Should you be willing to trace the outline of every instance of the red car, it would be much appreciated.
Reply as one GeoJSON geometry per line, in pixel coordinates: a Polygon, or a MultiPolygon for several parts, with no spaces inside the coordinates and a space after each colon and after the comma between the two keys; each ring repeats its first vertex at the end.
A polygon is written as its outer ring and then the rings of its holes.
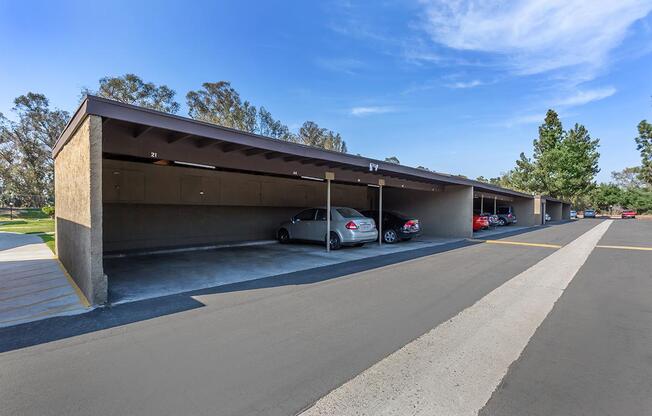
{"type": "Polygon", "coordinates": [[[489,220],[488,216],[475,214],[474,213],[472,222],[473,230],[474,231],[478,231],[482,229],[485,229],[489,227],[489,220]]]}
{"type": "Polygon", "coordinates": [[[635,219],[636,217],[636,211],[632,210],[624,210],[621,215],[621,218],[624,219],[635,219]]]}

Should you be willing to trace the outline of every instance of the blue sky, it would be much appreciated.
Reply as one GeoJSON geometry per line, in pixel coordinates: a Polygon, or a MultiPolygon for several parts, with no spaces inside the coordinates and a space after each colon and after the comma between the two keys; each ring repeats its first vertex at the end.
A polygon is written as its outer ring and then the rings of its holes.
{"type": "Polygon", "coordinates": [[[130,0],[105,2],[0,1],[0,111],[9,116],[13,98],[28,91],[45,93],[53,105],[74,112],[82,86],[96,88],[99,77],[132,72],[151,82],[170,85],[183,105],[180,115],[186,115],[184,94],[207,81],[229,80],[242,96],[256,105],[262,105],[293,129],[308,119],[341,133],[351,152],[379,158],[396,155],[403,164],[473,177],[494,176],[511,168],[521,151],[528,153],[547,108],[557,109],[566,128],[577,122],[586,125],[593,136],[601,139],[600,180],[609,180],[610,172],[640,163],[635,147],[636,125],[642,118],[652,119],[652,1],[614,0],[451,1],[291,1],[151,2],[130,0]]]}

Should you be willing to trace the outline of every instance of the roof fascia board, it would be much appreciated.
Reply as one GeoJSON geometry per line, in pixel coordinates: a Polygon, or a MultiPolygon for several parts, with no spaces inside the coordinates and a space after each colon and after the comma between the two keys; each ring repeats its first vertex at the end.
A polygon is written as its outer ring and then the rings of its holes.
{"type": "Polygon", "coordinates": [[[378,172],[396,173],[422,179],[453,185],[473,186],[491,192],[520,197],[533,198],[533,196],[523,193],[464,178],[400,165],[369,158],[321,149],[301,144],[287,142],[183,117],[140,107],[90,95],[88,95],[81,104],[55,144],[53,151],[54,158],[77,129],[87,115],[94,115],[173,131],[195,136],[210,138],[256,148],[308,158],[319,159],[368,169],[372,163],[378,166],[378,172]]]}
{"type": "Polygon", "coordinates": [[[89,101],[87,96],[83,101],[73,115],[64,129],[61,135],[57,140],[52,150],[53,158],[56,158],[61,149],[70,139],[75,133],[81,124],[88,114],[88,103],[89,101]]]}

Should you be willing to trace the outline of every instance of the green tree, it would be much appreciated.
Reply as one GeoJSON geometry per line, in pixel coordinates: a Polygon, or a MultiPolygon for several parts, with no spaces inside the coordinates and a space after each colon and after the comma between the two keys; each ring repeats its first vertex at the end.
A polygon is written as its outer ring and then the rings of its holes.
{"type": "Polygon", "coordinates": [[[609,184],[601,183],[591,192],[589,200],[592,206],[604,211],[609,210],[613,207],[621,205],[622,199],[622,190],[617,186],[613,184],[609,184]]]}
{"type": "Polygon", "coordinates": [[[514,169],[509,172],[500,179],[501,185],[517,190],[554,196],[577,202],[595,187],[594,177],[599,171],[598,165],[599,155],[597,150],[599,145],[599,139],[592,139],[588,131],[584,126],[577,124],[570,130],[564,131],[562,124],[555,110],[548,110],[543,124],[538,129],[538,138],[533,141],[533,155],[531,159],[521,153],[514,169]]]}
{"type": "Polygon", "coordinates": [[[247,101],[242,101],[238,92],[226,80],[213,83],[203,83],[200,90],[188,92],[186,96],[187,103],[189,110],[188,115],[195,119],[243,131],[254,133],[256,130],[256,124],[257,112],[256,108],[247,101]]]}
{"type": "Polygon", "coordinates": [[[336,151],[346,152],[346,144],[338,133],[319,127],[316,123],[308,121],[303,124],[297,134],[293,134],[286,125],[273,117],[270,112],[263,107],[258,109],[248,101],[242,99],[239,94],[227,80],[213,83],[203,83],[201,89],[187,93],[186,98],[190,117],[207,122],[247,132],[254,133],[277,139],[294,142],[336,151]]]}
{"type": "Polygon", "coordinates": [[[588,194],[595,186],[594,178],[600,170],[598,164],[600,155],[598,151],[599,139],[592,139],[588,131],[583,125],[575,124],[575,126],[566,133],[561,143],[554,152],[557,158],[556,163],[551,166],[556,169],[555,176],[556,181],[551,186],[551,193],[563,199],[573,201],[579,196],[588,194]]]}
{"type": "Polygon", "coordinates": [[[54,191],[53,187],[54,173],[52,153],[52,149],[57,139],[63,131],[70,117],[67,112],[57,109],[51,109],[47,98],[42,94],[30,92],[15,98],[13,110],[17,117],[17,121],[10,120],[0,113],[0,197],[6,202],[12,202],[18,205],[27,206],[41,206],[54,201],[54,191]]]}
{"type": "Polygon", "coordinates": [[[644,186],[644,182],[640,178],[641,168],[637,166],[635,167],[627,167],[620,171],[613,171],[611,174],[613,180],[615,184],[624,189],[635,188],[639,188],[644,186]]]}
{"type": "Polygon", "coordinates": [[[524,192],[539,192],[540,187],[536,181],[536,177],[535,172],[537,167],[531,159],[527,158],[523,152],[522,152],[516,162],[516,167],[503,179],[508,183],[510,188],[524,192]]]}
{"type": "Polygon", "coordinates": [[[85,88],[82,91],[82,95],[95,95],[125,103],[170,113],[177,113],[179,109],[179,104],[174,99],[176,92],[165,85],[158,86],[150,82],[144,82],[141,78],[134,74],[125,74],[125,75],[114,77],[104,77],[99,80],[99,89],[95,91],[85,88]]]}
{"type": "Polygon", "coordinates": [[[269,111],[268,111],[262,106],[258,112],[258,123],[256,133],[264,136],[282,140],[296,142],[298,137],[290,132],[289,128],[278,120],[274,119],[269,111]]]}
{"type": "Polygon", "coordinates": [[[634,209],[640,213],[647,213],[652,212],[652,191],[641,188],[630,188],[622,191],[621,201],[620,205],[625,208],[634,209]]]}
{"type": "Polygon", "coordinates": [[[335,133],[327,129],[319,127],[318,124],[312,121],[306,121],[299,130],[297,137],[297,142],[307,145],[345,153],[347,152],[346,144],[338,133],[335,133]]]}
{"type": "Polygon", "coordinates": [[[400,163],[399,159],[395,156],[393,156],[385,158],[385,162],[396,164],[400,164],[400,163]]]}
{"type": "MultiPolygon", "coordinates": [[[[559,149],[564,139],[565,134],[560,120],[557,113],[553,110],[549,109],[546,114],[544,122],[539,128],[539,137],[533,141],[533,168],[531,172],[532,177],[526,180],[527,185],[533,188],[532,191],[540,193],[552,195],[557,191],[554,184],[557,179],[558,167],[559,149]]],[[[522,155],[520,160],[523,161],[522,155]]]]}
{"type": "Polygon", "coordinates": [[[645,120],[642,120],[638,125],[638,135],[635,139],[637,144],[637,148],[640,152],[641,158],[640,179],[645,182],[648,186],[652,186],[652,125],[645,120]]]}

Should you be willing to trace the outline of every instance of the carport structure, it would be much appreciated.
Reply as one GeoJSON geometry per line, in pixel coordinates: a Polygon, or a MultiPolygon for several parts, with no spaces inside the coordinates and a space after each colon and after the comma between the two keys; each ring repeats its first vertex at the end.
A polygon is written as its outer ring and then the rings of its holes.
{"type": "Polygon", "coordinates": [[[107,254],[229,243],[253,242],[273,239],[279,224],[304,208],[327,205],[329,198],[333,206],[349,206],[360,210],[381,208],[408,212],[419,218],[425,236],[470,238],[474,190],[499,195],[522,209],[521,219],[537,213],[533,197],[459,177],[278,140],[96,97],[87,96],[54,146],[55,173],[57,255],[86,296],[94,305],[107,302],[107,289],[111,276],[105,275],[103,260],[107,254]]]}
{"type": "Polygon", "coordinates": [[[516,218],[519,225],[524,226],[535,226],[541,224],[541,215],[540,204],[538,211],[536,202],[540,198],[524,193],[486,184],[475,184],[474,189],[473,210],[476,212],[495,214],[499,213],[501,208],[511,207],[511,211],[516,218]]]}
{"type": "Polygon", "coordinates": [[[570,220],[570,215],[571,207],[570,203],[554,198],[547,196],[542,197],[544,204],[544,212],[548,213],[552,221],[570,220]]]}

